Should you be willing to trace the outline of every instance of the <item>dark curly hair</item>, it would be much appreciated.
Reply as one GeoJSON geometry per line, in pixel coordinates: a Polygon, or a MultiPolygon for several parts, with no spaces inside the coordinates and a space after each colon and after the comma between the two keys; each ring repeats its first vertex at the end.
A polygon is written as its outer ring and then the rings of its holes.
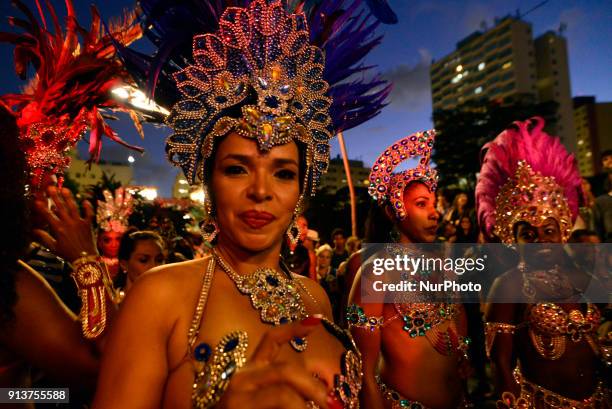
{"type": "Polygon", "coordinates": [[[4,240],[0,250],[0,325],[8,324],[14,317],[13,308],[17,300],[17,295],[15,285],[15,276],[17,269],[17,260],[25,252],[28,242],[28,205],[26,197],[27,167],[24,152],[19,149],[18,142],[19,131],[14,116],[0,103],[0,174],[2,179],[0,183],[0,231],[7,235],[11,235],[10,240],[4,240]]]}

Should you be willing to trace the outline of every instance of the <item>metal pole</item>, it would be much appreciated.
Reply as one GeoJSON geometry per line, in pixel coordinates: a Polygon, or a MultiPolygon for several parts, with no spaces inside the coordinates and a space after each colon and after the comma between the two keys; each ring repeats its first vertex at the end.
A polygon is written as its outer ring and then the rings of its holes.
{"type": "Polygon", "coordinates": [[[353,236],[357,236],[357,225],[356,204],[355,193],[351,175],[349,162],[344,139],[342,131],[338,133],[338,138],[343,161],[344,168],[349,191],[350,198],[351,216],[351,230],[353,236]]]}

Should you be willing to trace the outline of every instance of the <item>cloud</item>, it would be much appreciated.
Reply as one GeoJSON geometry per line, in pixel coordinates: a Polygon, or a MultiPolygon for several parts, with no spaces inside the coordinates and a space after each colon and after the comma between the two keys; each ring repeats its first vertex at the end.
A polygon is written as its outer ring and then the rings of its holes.
{"type": "Polygon", "coordinates": [[[405,64],[401,64],[389,70],[383,74],[385,78],[393,83],[393,90],[391,94],[391,107],[406,109],[410,111],[416,111],[426,106],[431,103],[430,78],[429,71],[432,58],[431,53],[425,49],[419,49],[420,61],[413,66],[405,64]]]}

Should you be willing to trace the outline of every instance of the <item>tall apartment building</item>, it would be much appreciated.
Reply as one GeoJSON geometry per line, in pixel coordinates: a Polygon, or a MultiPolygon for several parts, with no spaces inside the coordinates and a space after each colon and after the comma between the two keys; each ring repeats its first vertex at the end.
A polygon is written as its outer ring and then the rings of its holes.
{"type": "MultiPolygon", "coordinates": [[[[321,189],[327,189],[333,192],[335,192],[344,187],[348,186],[342,158],[338,155],[330,160],[330,161],[327,173],[322,176],[321,181],[321,189]]],[[[352,180],[355,187],[367,187],[369,184],[368,176],[369,178],[370,169],[364,166],[363,161],[357,160],[349,160],[352,180]]]]}
{"type": "Polygon", "coordinates": [[[552,32],[548,32],[534,40],[531,24],[515,17],[506,17],[496,22],[494,27],[483,32],[476,32],[457,43],[456,50],[432,64],[430,69],[433,109],[453,109],[468,101],[489,100],[510,101],[514,98],[527,99],[536,102],[556,101],[559,105],[557,127],[549,131],[559,136],[570,150],[576,151],[576,140],[573,122],[566,43],[564,38],[552,32]]]}
{"type": "Polygon", "coordinates": [[[539,101],[556,101],[559,105],[557,113],[557,123],[556,134],[570,151],[577,152],[577,145],[574,122],[573,107],[568,68],[567,42],[565,38],[550,31],[538,37],[535,41],[536,69],[538,95],[539,101]]]}
{"type": "Polygon", "coordinates": [[[594,176],[602,171],[600,160],[601,155],[604,151],[612,149],[612,102],[597,103],[594,96],[589,96],[585,97],[575,97],[573,100],[573,112],[577,138],[577,158],[580,171],[582,176],[589,177],[594,176]]]}

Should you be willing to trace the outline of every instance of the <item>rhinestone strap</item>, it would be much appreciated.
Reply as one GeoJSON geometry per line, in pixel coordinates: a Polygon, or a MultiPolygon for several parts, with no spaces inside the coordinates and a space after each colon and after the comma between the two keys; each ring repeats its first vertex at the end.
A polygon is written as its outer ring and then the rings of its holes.
{"type": "Polygon", "coordinates": [[[188,343],[191,354],[196,341],[199,335],[200,324],[210,288],[212,283],[213,275],[215,268],[215,257],[210,257],[206,271],[204,275],[202,285],[199,296],[194,315],[188,334],[188,343]]]}

